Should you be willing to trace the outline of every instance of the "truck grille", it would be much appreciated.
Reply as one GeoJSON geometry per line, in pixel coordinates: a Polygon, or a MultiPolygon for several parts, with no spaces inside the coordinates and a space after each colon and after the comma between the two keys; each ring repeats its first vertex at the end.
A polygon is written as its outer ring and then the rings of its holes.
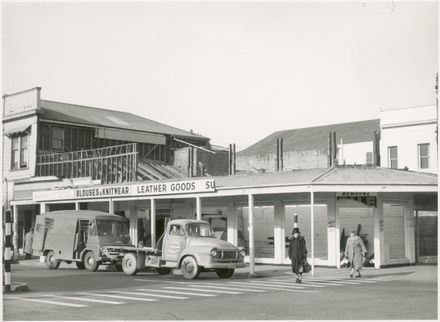
{"type": "Polygon", "coordinates": [[[221,251],[220,258],[221,259],[234,259],[238,258],[238,252],[234,250],[232,251],[221,251]]]}

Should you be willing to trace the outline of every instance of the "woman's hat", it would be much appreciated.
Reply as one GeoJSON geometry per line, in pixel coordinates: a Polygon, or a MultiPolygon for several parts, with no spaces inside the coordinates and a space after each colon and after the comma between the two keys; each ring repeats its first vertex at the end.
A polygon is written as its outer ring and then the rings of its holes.
{"type": "Polygon", "coordinates": [[[299,228],[295,227],[296,228],[293,228],[292,234],[296,233],[300,233],[299,228]]]}

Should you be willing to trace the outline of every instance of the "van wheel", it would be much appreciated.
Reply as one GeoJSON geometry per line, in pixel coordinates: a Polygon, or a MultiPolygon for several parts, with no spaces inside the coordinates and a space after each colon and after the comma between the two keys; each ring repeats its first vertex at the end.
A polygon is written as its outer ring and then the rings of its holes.
{"type": "Polygon", "coordinates": [[[163,267],[159,267],[157,270],[160,276],[161,275],[167,275],[171,272],[171,268],[163,267]]]}
{"type": "Polygon", "coordinates": [[[194,279],[199,275],[200,271],[200,269],[195,258],[191,256],[188,256],[183,259],[181,267],[182,269],[182,274],[185,279],[194,279]]]}
{"type": "Polygon", "coordinates": [[[219,278],[231,278],[234,273],[234,269],[218,269],[217,268],[216,273],[219,278]]]}
{"type": "Polygon", "coordinates": [[[135,254],[131,253],[127,253],[122,260],[122,268],[125,274],[130,275],[135,275],[137,272],[137,259],[135,254]]]}
{"type": "Polygon", "coordinates": [[[57,269],[60,265],[60,261],[56,259],[55,254],[53,251],[49,251],[46,256],[46,263],[49,269],[57,269]]]}
{"type": "Polygon", "coordinates": [[[92,251],[88,251],[90,252],[87,252],[84,258],[84,265],[86,270],[93,271],[93,272],[97,270],[99,266],[99,264],[96,260],[93,252],[92,251]]]}
{"type": "Polygon", "coordinates": [[[115,264],[115,267],[118,272],[122,272],[123,270],[122,264],[115,264]]]}
{"type": "Polygon", "coordinates": [[[76,264],[77,268],[81,270],[85,269],[84,263],[82,262],[76,262],[76,264]]]}

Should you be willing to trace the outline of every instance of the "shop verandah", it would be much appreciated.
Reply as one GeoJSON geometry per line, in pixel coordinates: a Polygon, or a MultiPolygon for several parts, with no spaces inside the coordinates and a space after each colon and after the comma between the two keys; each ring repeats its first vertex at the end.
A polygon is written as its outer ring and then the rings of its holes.
{"type": "MultiPolygon", "coordinates": [[[[423,199],[423,209],[436,213],[437,176],[378,168],[333,168],[255,175],[241,175],[193,180],[202,186],[215,180],[215,188],[153,195],[98,196],[94,198],[84,198],[70,190],[35,192],[33,202],[40,204],[40,212],[64,209],[86,209],[107,211],[125,216],[130,220],[130,234],[134,244],[154,245],[163,231],[167,220],[178,218],[196,218],[210,221],[215,231],[216,236],[246,248],[251,272],[255,263],[288,264],[286,242],[292,231],[295,213],[298,215],[298,224],[307,242],[310,262],[316,265],[339,267],[346,236],[351,229],[357,229],[366,243],[368,252],[376,268],[396,264],[416,263],[416,249],[415,210],[421,209],[419,202],[423,199]]],[[[15,213],[19,213],[20,205],[14,202],[15,213]]]]}

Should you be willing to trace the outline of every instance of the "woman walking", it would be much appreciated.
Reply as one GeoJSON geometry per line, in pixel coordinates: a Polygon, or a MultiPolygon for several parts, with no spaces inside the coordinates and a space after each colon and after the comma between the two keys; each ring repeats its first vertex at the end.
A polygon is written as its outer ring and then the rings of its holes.
{"type": "Polygon", "coordinates": [[[347,239],[345,251],[345,255],[348,259],[351,267],[350,277],[353,278],[355,270],[357,273],[356,278],[361,277],[360,270],[362,268],[362,264],[363,260],[362,259],[366,254],[366,249],[364,244],[361,238],[356,234],[356,230],[350,230],[350,237],[347,239]]]}
{"type": "Polygon", "coordinates": [[[32,229],[31,227],[28,233],[26,233],[24,243],[24,248],[25,258],[27,259],[31,259],[32,257],[32,251],[33,253],[32,247],[34,231],[33,227],[32,229]]]}
{"type": "Polygon", "coordinates": [[[292,271],[296,277],[296,283],[302,283],[303,265],[307,258],[307,254],[306,243],[304,237],[300,235],[300,230],[296,227],[292,231],[293,236],[290,240],[289,247],[289,257],[291,261],[292,271]]]}

